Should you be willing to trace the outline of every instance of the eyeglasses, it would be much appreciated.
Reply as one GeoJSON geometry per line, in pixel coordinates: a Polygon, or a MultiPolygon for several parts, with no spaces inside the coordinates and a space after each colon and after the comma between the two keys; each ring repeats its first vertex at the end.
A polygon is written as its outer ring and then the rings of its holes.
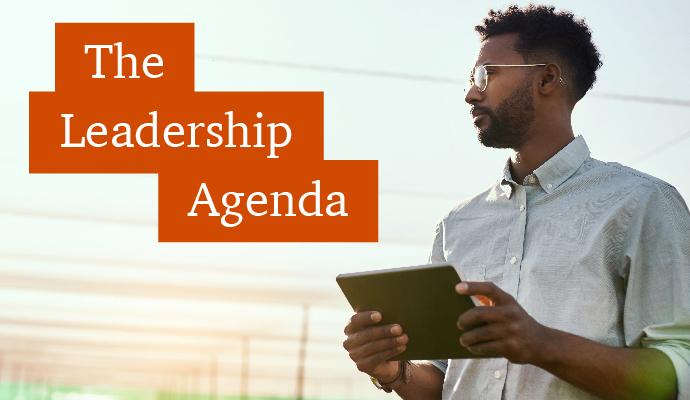
{"type": "Polygon", "coordinates": [[[487,64],[485,65],[481,65],[474,68],[471,73],[469,81],[469,84],[475,86],[481,93],[485,90],[488,85],[488,76],[487,67],[528,67],[545,66],[548,64],[487,64]]]}

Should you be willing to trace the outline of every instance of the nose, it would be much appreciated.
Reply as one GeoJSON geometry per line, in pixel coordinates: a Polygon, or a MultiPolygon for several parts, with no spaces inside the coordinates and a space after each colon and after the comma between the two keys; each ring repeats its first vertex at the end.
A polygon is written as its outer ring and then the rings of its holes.
{"type": "Polygon", "coordinates": [[[469,87],[466,91],[465,102],[471,105],[480,102],[483,95],[475,85],[469,85],[469,87]]]}

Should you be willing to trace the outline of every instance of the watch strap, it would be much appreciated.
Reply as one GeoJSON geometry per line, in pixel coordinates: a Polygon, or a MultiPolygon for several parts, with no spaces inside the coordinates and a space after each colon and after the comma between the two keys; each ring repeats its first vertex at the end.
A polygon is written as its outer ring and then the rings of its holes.
{"type": "Polygon", "coordinates": [[[400,386],[409,382],[409,380],[411,373],[410,366],[410,362],[401,360],[399,363],[399,371],[397,376],[392,381],[384,383],[380,382],[379,380],[372,376],[371,380],[374,385],[381,390],[383,390],[387,393],[391,393],[395,389],[400,386]]]}

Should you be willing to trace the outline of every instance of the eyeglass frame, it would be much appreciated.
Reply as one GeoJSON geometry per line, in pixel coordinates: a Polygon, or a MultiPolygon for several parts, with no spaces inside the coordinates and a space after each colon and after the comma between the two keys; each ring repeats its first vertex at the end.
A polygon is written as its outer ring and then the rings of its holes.
{"type": "MultiPolygon", "coordinates": [[[[485,67],[526,67],[545,66],[549,64],[541,63],[539,64],[486,64],[474,67],[471,72],[470,78],[470,82],[472,86],[476,87],[480,92],[484,92],[488,86],[489,76],[488,72],[485,67]],[[480,88],[476,83],[475,78],[475,72],[477,68],[483,68],[485,76],[485,84],[483,88],[480,88]]],[[[560,82],[563,84],[564,82],[562,78],[559,78],[560,82]]]]}

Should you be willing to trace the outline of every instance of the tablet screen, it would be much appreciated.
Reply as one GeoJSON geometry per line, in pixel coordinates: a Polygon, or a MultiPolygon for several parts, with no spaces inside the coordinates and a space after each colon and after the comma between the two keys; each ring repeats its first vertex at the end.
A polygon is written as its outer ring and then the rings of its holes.
{"type": "Polygon", "coordinates": [[[456,326],[457,318],[464,312],[475,306],[475,300],[466,295],[460,295],[455,292],[455,285],[461,281],[457,272],[452,264],[430,264],[428,265],[361,272],[338,275],[336,279],[341,289],[355,311],[379,311],[383,318],[379,324],[399,323],[409,338],[407,349],[391,360],[421,360],[467,358],[480,358],[462,347],[458,342],[462,332],[456,326]]]}

